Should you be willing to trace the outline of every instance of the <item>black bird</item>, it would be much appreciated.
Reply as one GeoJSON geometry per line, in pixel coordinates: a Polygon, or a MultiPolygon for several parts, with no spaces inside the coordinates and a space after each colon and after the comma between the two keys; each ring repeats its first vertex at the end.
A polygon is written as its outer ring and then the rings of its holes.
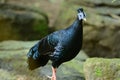
{"type": "Polygon", "coordinates": [[[83,23],[82,25],[83,20],[86,20],[85,15],[85,14],[82,8],[80,8],[76,11],[78,11],[77,17],[75,21],[74,21],[72,25],[67,28],[62,30],[56,31],[43,38],[36,44],[30,49],[27,56],[28,56],[28,66],[30,70],[33,70],[39,67],[44,66],[45,66],[50,59],[52,62],[52,73],[53,71],[52,75],[51,80],[56,80],[56,69],[64,62],[66,62],[74,58],[79,52],[82,46],[83,34],[83,23]]]}

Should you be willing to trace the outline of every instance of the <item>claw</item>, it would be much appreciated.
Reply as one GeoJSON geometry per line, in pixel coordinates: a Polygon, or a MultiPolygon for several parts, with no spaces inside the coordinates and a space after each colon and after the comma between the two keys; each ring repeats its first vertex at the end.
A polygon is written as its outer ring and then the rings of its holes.
{"type": "Polygon", "coordinates": [[[50,80],[52,77],[47,75],[47,76],[50,80]]]}

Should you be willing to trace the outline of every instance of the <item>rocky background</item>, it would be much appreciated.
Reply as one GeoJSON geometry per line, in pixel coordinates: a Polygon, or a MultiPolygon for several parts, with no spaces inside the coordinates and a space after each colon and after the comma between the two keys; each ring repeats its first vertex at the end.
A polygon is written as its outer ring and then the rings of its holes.
{"type": "Polygon", "coordinates": [[[0,0],[0,74],[0,80],[50,80],[45,76],[47,75],[51,75],[51,68],[50,66],[51,62],[49,62],[49,63],[46,67],[38,69],[34,71],[30,71],[27,69],[26,56],[27,53],[31,46],[33,45],[40,39],[46,35],[56,30],[63,29],[69,26],[75,20],[77,12],[76,10],[80,7],[84,8],[85,11],[87,16],[87,20],[84,24],[84,38],[83,47],[81,53],[73,60],[69,62],[62,65],[58,70],[57,77],[58,75],[58,80],[86,80],[100,80],[119,80],[120,78],[120,70],[119,66],[120,66],[119,62],[120,52],[120,0],[0,0]],[[103,57],[101,58],[95,58],[91,59],[91,58],[92,57],[103,57]],[[104,58],[111,58],[109,59],[102,59],[104,58]],[[117,59],[112,59],[114,58],[119,58],[117,59]],[[86,58],[87,60],[85,63],[86,58]],[[87,59],[89,57],[90,59],[87,59]]]}

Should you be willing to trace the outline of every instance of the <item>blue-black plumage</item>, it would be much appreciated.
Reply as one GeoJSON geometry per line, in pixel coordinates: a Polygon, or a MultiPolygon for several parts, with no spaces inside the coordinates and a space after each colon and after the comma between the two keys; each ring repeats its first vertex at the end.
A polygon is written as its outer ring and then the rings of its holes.
{"type": "Polygon", "coordinates": [[[29,50],[28,55],[28,65],[29,69],[31,69],[32,70],[37,68],[41,66],[45,66],[50,59],[52,62],[53,71],[53,75],[51,80],[56,80],[54,73],[56,68],[58,68],[62,63],[70,60],[74,58],[79,52],[82,47],[83,33],[83,25],[82,23],[84,19],[85,21],[85,14],[82,8],[80,8],[76,11],[78,11],[77,18],[73,23],[72,25],[71,25],[67,28],[62,30],[56,31],[43,38],[29,50]]]}

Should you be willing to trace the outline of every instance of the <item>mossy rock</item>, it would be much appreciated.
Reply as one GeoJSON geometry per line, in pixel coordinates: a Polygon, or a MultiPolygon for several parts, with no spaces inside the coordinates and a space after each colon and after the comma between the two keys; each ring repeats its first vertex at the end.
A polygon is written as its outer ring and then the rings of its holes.
{"type": "Polygon", "coordinates": [[[91,58],[87,59],[87,60],[84,64],[84,72],[86,80],[119,80],[120,78],[120,59],[111,59],[97,58],[91,58]]]}
{"type": "Polygon", "coordinates": [[[9,40],[13,39],[18,40],[28,40],[39,39],[43,37],[48,34],[48,18],[44,12],[40,11],[27,7],[25,7],[13,4],[0,4],[0,41],[5,40],[9,40]]]}
{"type": "MultiPolygon", "coordinates": [[[[49,62],[46,66],[42,67],[41,67],[38,69],[32,71],[28,70],[27,63],[27,54],[30,48],[37,42],[39,41],[24,41],[26,42],[22,41],[2,41],[4,42],[0,42],[0,71],[1,75],[0,76],[0,80],[2,77],[2,80],[20,80],[18,79],[23,80],[51,80],[47,78],[47,75],[51,76],[52,74],[51,66],[51,62],[49,62]]],[[[82,60],[86,60],[88,58],[82,50],[77,56],[77,57],[73,59],[73,60],[62,64],[57,70],[57,79],[60,80],[86,80],[84,79],[83,70],[83,65],[84,61],[82,60]]]]}

